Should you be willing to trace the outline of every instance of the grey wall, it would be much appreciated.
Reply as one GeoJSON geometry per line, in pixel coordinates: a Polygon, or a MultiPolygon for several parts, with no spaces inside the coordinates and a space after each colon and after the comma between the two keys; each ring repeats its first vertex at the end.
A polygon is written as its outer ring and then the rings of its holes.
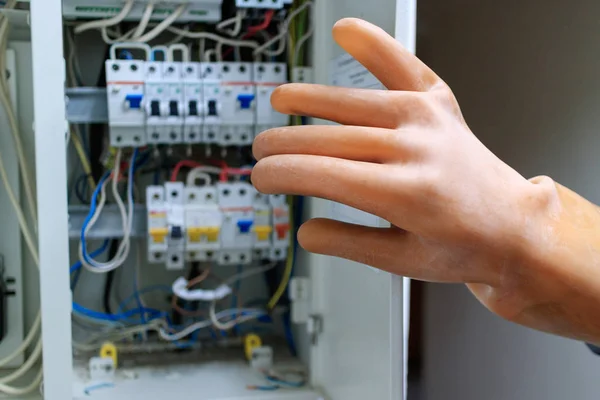
{"type": "MultiPolygon", "coordinates": [[[[527,177],[546,173],[593,201],[600,204],[600,75],[600,2],[589,0],[520,0],[500,1],[462,0],[419,0],[419,55],[449,83],[458,97],[468,122],[476,134],[503,159],[527,177]]],[[[429,285],[426,292],[424,399],[431,400],[596,399],[600,398],[600,358],[590,354],[582,344],[532,331],[503,321],[489,313],[473,299],[463,286],[429,285]]]]}

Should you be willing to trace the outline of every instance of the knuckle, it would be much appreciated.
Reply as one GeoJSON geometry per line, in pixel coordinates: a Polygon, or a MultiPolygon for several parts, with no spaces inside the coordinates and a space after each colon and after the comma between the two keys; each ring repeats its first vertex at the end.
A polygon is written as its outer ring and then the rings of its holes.
{"type": "Polygon", "coordinates": [[[397,102],[398,109],[397,110],[397,114],[402,116],[403,121],[407,116],[413,123],[428,124],[433,123],[436,119],[436,112],[437,114],[436,106],[432,98],[423,93],[411,93],[402,101],[397,102]]]}

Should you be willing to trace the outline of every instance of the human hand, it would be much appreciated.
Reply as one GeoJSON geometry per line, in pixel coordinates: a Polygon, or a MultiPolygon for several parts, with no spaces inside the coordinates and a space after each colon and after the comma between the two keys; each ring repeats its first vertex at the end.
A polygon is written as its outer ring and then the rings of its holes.
{"type": "Polygon", "coordinates": [[[392,228],[374,228],[321,219],[312,220],[303,225],[299,233],[300,244],[308,251],[345,258],[401,275],[427,281],[467,283],[470,290],[490,310],[508,319],[537,329],[600,343],[600,323],[595,316],[600,307],[600,213],[597,207],[546,178],[526,179],[496,157],[471,132],[449,87],[430,69],[379,28],[360,20],[346,18],[335,25],[333,35],[338,44],[374,74],[389,90],[385,91],[353,89],[303,84],[283,85],[272,96],[273,106],[282,113],[320,118],[343,124],[336,126],[299,126],[273,129],[258,135],[254,145],[254,154],[258,161],[251,178],[259,191],[319,197],[346,204],[383,218],[392,224],[392,228]]]}

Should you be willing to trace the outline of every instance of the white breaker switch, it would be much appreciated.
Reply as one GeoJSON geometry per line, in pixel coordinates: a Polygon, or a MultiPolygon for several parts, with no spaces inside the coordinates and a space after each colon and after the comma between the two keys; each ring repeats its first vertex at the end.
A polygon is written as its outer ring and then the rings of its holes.
{"type": "Polygon", "coordinates": [[[214,186],[189,186],[185,188],[185,203],[186,257],[187,261],[208,261],[215,260],[219,253],[221,246],[221,242],[220,238],[223,221],[223,216],[219,207],[217,195],[217,188],[214,186]]]}
{"type": "Polygon", "coordinates": [[[166,253],[168,248],[168,244],[167,240],[168,234],[167,209],[165,201],[165,191],[163,186],[148,186],[146,189],[146,204],[147,210],[148,242],[147,246],[148,254],[148,261],[152,263],[164,263],[166,259],[166,253]]]}
{"type": "Polygon", "coordinates": [[[163,143],[167,140],[166,121],[166,117],[168,112],[167,105],[167,88],[163,79],[163,62],[145,62],[145,83],[146,99],[145,103],[146,115],[146,137],[148,143],[156,144],[163,143]]]}
{"type": "Polygon", "coordinates": [[[137,60],[107,60],[105,64],[107,83],[107,98],[109,118],[110,138],[110,145],[116,147],[137,147],[145,145],[145,115],[143,107],[144,97],[144,62],[137,60]]]}
{"type": "Polygon", "coordinates": [[[217,143],[222,146],[244,146],[252,144],[254,137],[256,95],[252,75],[253,64],[245,62],[228,62],[222,64],[221,96],[223,107],[221,119],[222,123],[220,137],[217,143]]]}
{"type": "Polygon", "coordinates": [[[287,83],[287,67],[285,63],[264,63],[254,63],[253,69],[254,69],[253,75],[256,87],[256,126],[255,133],[256,135],[263,131],[273,128],[287,125],[289,117],[274,110],[271,104],[271,96],[275,88],[283,84],[287,83]]]}
{"type": "Polygon", "coordinates": [[[218,142],[220,136],[222,107],[221,92],[221,71],[222,67],[221,63],[202,63],[200,67],[202,84],[203,108],[204,124],[202,138],[203,142],[209,144],[214,144],[218,142]]]}
{"type": "Polygon", "coordinates": [[[185,213],[184,184],[180,182],[169,182],[165,184],[165,193],[167,213],[168,233],[167,240],[168,246],[166,260],[166,268],[172,270],[180,270],[184,268],[185,232],[185,213]]]}
{"type": "Polygon", "coordinates": [[[184,118],[183,141],[187,143],[199,143],[202,141],[201,132],[203,121],[204,106],[202,92],[202,85],[200,67],[200,63],[184,63],[182,67],[182,77],[184,96],[184,118]]]}
{"type": "Polygon", "coordinates": [[[254,223],[254,216],[253,201],[254,189],[250,184],[243,182],[235,183],[221,183],[217,184],[219,200],[219,205],[223,214],[223,223],[221,233],[221,249],[218,262],[222,265],[237,265],[250,263],[252,258],[253,239],[252,230],[254,223]]]}
{"type": "Polygon", "coordinates": [[[273,218],[273,229],[272,238],[273,244],[271,248],[270,259],[273,261],[281,261],[286,259],[289,246],[290,246],[290,223],[289,212],[290,212],[286,196],[282,195],[270,195],[269,198],[270,205],[272,206],[273,218]]]}
{"type": "Polygon", "coordinates": [[[183,64],[178,62],[166,62],[163,66],[163,80],[167,88],[166,101],[167,114],[166,119],[166,128],[167,134],[165,143],[175,144],[183,142],[184,106],[184,86],[182,78],[182,70],[183,64]]]}

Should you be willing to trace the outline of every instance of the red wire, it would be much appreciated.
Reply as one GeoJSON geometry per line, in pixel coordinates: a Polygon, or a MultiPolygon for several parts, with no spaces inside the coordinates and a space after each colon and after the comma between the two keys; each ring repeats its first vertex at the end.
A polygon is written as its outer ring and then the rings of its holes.
{"type": "Polygon", "coordinates": [[[219,177],[220,181],[223,182],[227,182],[228,180],[229,175],[248,176],[252,175],[252,169],[248,169],[228,168],[223,168],[223,169],[219,177]]]}
{"type": "Polygon", "coordinates": [[[176,164],[173,170],[170,178],[171,182],[176,182],[181,168],[185,167],[194,168],[202,166],[203,165],[199,163],[191,160],[182,160],[176,164]]]}
{"type": "MultiPolygon", "coordinates": [[[[252,172],[252,169],[230,168],[224,161],[220,161],[220,166],[222,170],[219,176],[220,182],[227,182],[229,175],[250,176],[252,172]]],[[[172,172],[170,179],[171,182],[176,182],[180,171],[183,167],[194,168],[203,166],[201,164],[192,160],[182,160],[176,164],[172,172]]]]}
{"type": "MultiPolygon", "coordinates": [[[[265,13],[265,17],[262,23],[258,25],[249,27],[247,32],[242,36],[241,40],[247,39],[253,36],[258,32],[267,29],[271,23],[274,16],[274,10],[269,10],[265,13]]],[[[233,48],[229,48],[222,56],[223,60],[227,56],[233,52],[233,48]]]]}
{"type": "Polygon", "coordinates": [[[269,10],[265,13],[265,17],[262,23],[258,25],[254,26],[250,26],[248,29],[248,34],[251,33],[255,33],[259,31],[264,30],[268,28],[273,18],[274,14],[274,10],[269,10]]]}

